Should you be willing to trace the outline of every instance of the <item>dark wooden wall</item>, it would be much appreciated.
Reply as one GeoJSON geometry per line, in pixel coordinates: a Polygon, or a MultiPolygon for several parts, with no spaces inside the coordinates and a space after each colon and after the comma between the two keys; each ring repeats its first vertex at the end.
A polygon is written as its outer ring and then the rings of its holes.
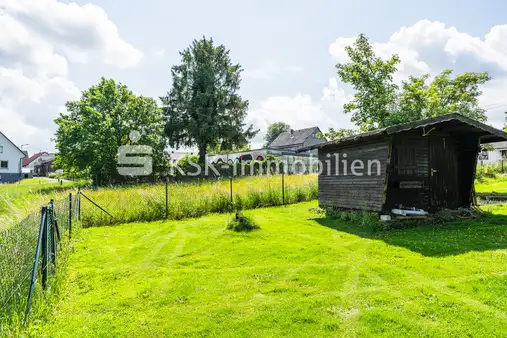
{"type": "Polygon", "coordinates": [[[417,130],[400,134],[393,136],[392,144],[392,160],[388,170],[388,187],[386,199],[385,209],[390,210],[396,205],[400,204],[404,206],[427,210],[429,206],[430,191],[429,190],[429,162],[428,139],[421,136],[421,132],[417,130]]]}
{"type": "Polygon", "coordinates": [[[470,206],[478,147],[478,136],[466,134],[453,134],[440,130],[434,130],[428,135],[421,135],[421,129],[398,134],[393,137],[393,159],[388,169],[388,188],[384,209],[389,210],[395,206],[400,204],[406,207],[413,207],[433,212],[443,208],[449,208],[466,207],[470,206]],[[415,153],[415,162],[410,159],[415,153]],[[401,167],[397,162],[402,162],[401,167]],[[407,165],[408,161],[412,165],[407,165]]]}
{"type": "Polygon", "coordinates": [[[465,137],[456,138],[456,146],[459,151],[457,152],[458,172],[457,179],[458,177],[458,184],[460,188],[460,193],[458,203],[460,207],[470,207],[473,199],[472,194],[474,186],[477,162],[477,156],[480,148],[479,145],[479,136],[469,135],[465,137]]]}
{"type": "Polygon", "coordinates": [[[389,139],[385,138],[374,142],[368,143],[355,144],[351,146],[344,146],[340,147],[336,146],[323,148],[319,150],[319,159],[322,164],[322,172],[319,176],[319,205],[323,207],[333,207],[362,210],[381,211],[384,203],[384,188],[386,173],[386,165],[389,153],[390,144],[389,139]],[[355,173],[362,173],[362,176],[357,176],[352,174],[351,166],[354,160],[361,160],[364,164],[364,169],[358,169],[355,173]],[[368,175],[368,161],[378,160],[380,163],[380,175],[377,175],[377,164],[373,165],[371,175],[368,175]],[[346,154],[347,164],[345,173],[343,161],[343,154],[346,154]],[[336,165],[337,159],[335,154],[339,154],[339,165],[337,169],[336,165]]]}

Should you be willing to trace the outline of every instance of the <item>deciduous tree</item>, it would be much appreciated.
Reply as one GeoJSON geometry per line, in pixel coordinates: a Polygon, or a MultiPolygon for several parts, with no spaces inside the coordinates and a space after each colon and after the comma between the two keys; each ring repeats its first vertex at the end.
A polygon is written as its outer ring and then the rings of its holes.
{"type": "Polygon", "coordinates": [[[125,179],[117,173],[117,154],[119,146],[132,144],[129,138],[130,133],[135,130],[140,131],[141,138],[136,143],[153,147],[154,172],[159,173],[166,168],[167,162],[163,152],[166,144],[164,133],[164,123],[163,116],[154,99],[142,96],[137,96],[124,85],[113,80],[102,78],[99,83],[82,92],[81,100],[75,101],[66,102],[67,113],[61,113],[55,121],[57,125],[56,140],[56,146],[58,150],[57,162],[65,171],[82,173],[92,178],[96,184],[105,184],[125,179]]]}
{"type": "Polygon", "coordinates": [[[266,147],[276,139],[281,133],[290,131],[291,128],[289,124],[282,122],[276,122],[271,124],[270,124],[267,129],[266,135],[264,137],[265,145],[266,147]]]}
{"type": "Polygon", "coordinates": [[[351,84],[356,93],[350,102],[344,104],[344,113],[352,113],[351,121],[357,125],[361,131],[368,131],[386,126],[387,121],[396,101],[396,91],[398,87],[393,81],[393,76],[397,69],[396,66],[400,61],[398,56],[394,55],[387,60],[377,57],[373,51],[373,48],[368,39],[364,34],[360,34],[352,46],[346,46],[345,50],[351,60],[347,63],[340,63],[336,65],[338,77],[345,83],[351,84]]]}

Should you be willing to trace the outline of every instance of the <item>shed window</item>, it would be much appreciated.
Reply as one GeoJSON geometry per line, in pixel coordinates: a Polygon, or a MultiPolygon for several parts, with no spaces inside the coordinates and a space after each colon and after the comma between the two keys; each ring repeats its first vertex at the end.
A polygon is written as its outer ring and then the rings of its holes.
{"type": "Polygon", "coordinates": [[[8,168],[8,161],[0,161],[0,168],[4,168],[2,169],[8,168]]]}
{"type": "Polygon", "coordinates": [[[394,166],[395,172],[399,175],[408,176],[415,175],[417,167],[416,158],[416,148],[396,148],[394,154],[394,166]]]}

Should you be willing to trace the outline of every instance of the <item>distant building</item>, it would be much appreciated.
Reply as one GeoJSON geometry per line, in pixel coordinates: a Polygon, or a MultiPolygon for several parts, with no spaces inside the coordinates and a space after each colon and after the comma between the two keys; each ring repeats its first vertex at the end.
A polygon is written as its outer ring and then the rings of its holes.
{"type": "Polygon", "coordinates": [[[497,163],[507,158],[507,141],[493,143],[485,147],[484,146],[479,154],[479,161],[484,164],[492,164],[497,163]]]}
{"type": "Polygon", "coordinates": [[[25,156],[25,153],[19,148],[9,139],[0,131],[0,183],[10,183],[18,181],[22,178],[21,170],[22,166],[22,160],[25,156]]]}
{"type": "Polygon", "coordinates": [[[265,159],[268,154],[272,155],[278,158],[282,161],[287,164],[286,171],[289,173],[295,173],[312,172],[318,170],[315,165],[317,154],[317,149],[301,152],[297,151],[304,147],[308,147],[328,141],[324,138],[320,137],[321,132],[318,127],[312,127],[298,130],[292,130],[282,133],[272,142],[265,148],[220,154],[207,154],[206,159],[208,163],[224,163],[245,162],[254,160],[261,161],[265,159]]]}
{"type": "Polygon", "coordinates": [[[287,132],[283,132],[272,142],[268,146],[268,148],[275,149],[292,151],[296,151],[301,148],[311,146],[317,144],[323,143],[327,141],[325,138],[321,137],[322,133],[318,127],[313,127],[297,130],[291,130],[287,132]]]}
{"type": "Polygon", "coordinates": [[[37,153],[36,153],[31,156],[26,156],[23,160],[22,167],[28,169],[33,173],[35,173],[35,168],[36,166],[40,166],[45,162],[52,160],[54,158],[54,154],[47,152],[39,152],[37,153]]]}

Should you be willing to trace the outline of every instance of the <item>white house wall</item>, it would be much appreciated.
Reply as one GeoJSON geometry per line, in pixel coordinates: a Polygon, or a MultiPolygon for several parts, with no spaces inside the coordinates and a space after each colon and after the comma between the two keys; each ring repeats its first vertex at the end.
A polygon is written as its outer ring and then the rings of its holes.
{"type": "Polygon", "coordinates": [[[9,182],[16,181],[20,178],[21,174],[21,161],[24,156],[3,134],[0,134],[0,149],[3,149],[2,153],[0,153],[0,161],[8,161],[8,168],[0,168],[0,182],[9,182]]]}

